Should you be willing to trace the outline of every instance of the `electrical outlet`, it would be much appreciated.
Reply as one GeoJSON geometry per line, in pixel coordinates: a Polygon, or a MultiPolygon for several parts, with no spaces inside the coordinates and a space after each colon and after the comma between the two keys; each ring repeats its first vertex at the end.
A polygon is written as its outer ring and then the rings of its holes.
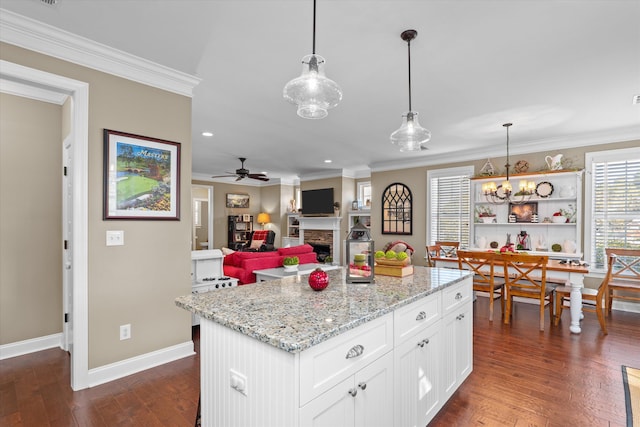
{"type": "Polygon", "coordinates": [[[124,245],[124,231],[122,230],[107,230],[106,233],[106,246],[115,246],[124,245]]]}
{"type": "Polygon", "coordinates": [[[246,396],[248,395],[247,384],[247,380],[246,376],[237,372],[230,368],[230,386],[237,391],[246,396]]]}
{"type": "Polygon", "coordinates": [[[129,324],[125,324],[127,325],[121,325],[120,328],[120,340],[124,340],[132,338],[131,337],[131,325],[129,324]]]}

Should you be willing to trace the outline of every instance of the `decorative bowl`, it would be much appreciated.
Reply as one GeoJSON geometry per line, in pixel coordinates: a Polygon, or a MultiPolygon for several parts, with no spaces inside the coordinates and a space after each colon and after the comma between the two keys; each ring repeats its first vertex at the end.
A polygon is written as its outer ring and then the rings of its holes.
{"type": "Polygon", "coordinates": [[[567,222],[567,218],[564,216],[552,216],[551,219],[553,223],[565,223],[567,222]]]}
{"type": "Polygon", "coordinates": [[[298,265],[284,265],[283,267],[286,272],[290,272],[297,271],[298,269],[298,265]]]}

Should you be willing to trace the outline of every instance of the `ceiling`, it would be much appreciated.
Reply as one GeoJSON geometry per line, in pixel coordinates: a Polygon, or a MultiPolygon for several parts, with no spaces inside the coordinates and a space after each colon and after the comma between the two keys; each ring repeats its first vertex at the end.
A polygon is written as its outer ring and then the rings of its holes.
{"type": "Polygon", "coordinates": [[[59,0],[52,6],[37,0],[3,0],[1,7],[95,41],[201,78],[193,96],[193,177],[216,175],[241,167],[238,157],[248,157],[245,166],[253,173],[263,172],[284,182],[339,175],[366,176],[370,170],[384,170],[505,155],[504,122],[513,122],[509,140],[513,154],[640,139],[640,105],[633,105],[633,97],[640,94],[640,1],[636,0],[509,0],[431,0],[413,1],[317,0],[316,53],[326,58],[326,75],[342,87],[344,100],[321,121],[298,118],[295,107],[282,98],[283,85],[301,73],[301,58],[312,51],[312,0],[83,0],[59,0]],[[419,113],[420,123],[433,133],[427,150],[416,153],[400,153],[389,141],[389,135],[401,125],[401,115],[408,110],[407,46],[399,34],[410,27],[419,33],[411,45],[412,107],[419,113]],[[214,132],[212,137],[201,136],[202,131],[214,132]]]}

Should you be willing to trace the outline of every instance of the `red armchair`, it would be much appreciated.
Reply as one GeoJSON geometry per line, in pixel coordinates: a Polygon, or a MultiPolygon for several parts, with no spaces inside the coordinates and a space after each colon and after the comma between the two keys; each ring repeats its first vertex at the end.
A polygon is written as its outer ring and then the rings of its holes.
{"type": "Polygon", "coordinates": [[[275,236],[275,232],[272,230],[255,230],[251,232],[248,243],[238,248],[239,251],[248,252],[268,252],[276,250],[274,246],[275,236]]]}

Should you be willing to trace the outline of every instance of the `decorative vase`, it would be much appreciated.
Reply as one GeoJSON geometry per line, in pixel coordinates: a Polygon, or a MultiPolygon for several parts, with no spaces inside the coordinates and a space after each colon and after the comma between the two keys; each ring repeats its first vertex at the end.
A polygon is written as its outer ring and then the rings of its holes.
{"type": "Polygon", "coordinates": [[[286,272],[290,272],[297,271],[298,269],[298,265],[284,265],[283,267],[286,272]]]}
{"type": "Polygon", "coordinates": [[[480,237],[479,236],[477,245],[479,249],[485,249],[487,245],[487,238],[485,237],[480,237]]]}
{"type": "Polygon", "coordinates": [[[495,216],[482,216],[484,217],[480,217],[483,223],[488,224],[486,223],[491,223],[495,222],[495,216]]]}
{"type": "Polygon", "coordinates": [[[563,251],[566,253],[575,253],[577,248],[577,245],[575,241],[569,240],[565,240],[563,243],[563,251]]]}
{"type": "Polygon", "coordinates": [[[311,288],[315,291],[320,291],[324,289],[328,286],[329,282],[329,278],[327,273],[320,268],[317,268],[309,275],[308,282],[311,288]]]}
{"type": "Polygon", "coordinates": [[[550,170],[562,170],[562,159],[563,155],[562,154],[558,154],[554,156],[547,156],[545,157],[545,161],[550,170]]]}

